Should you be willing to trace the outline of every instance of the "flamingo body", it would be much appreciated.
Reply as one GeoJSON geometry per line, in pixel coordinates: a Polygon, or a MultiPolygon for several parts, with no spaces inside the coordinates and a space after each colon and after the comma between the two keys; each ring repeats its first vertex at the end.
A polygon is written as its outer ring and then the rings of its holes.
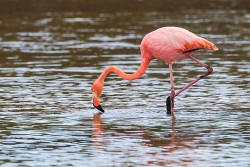
{"type": "Polygon", "coordinates": [[[142,56],[147,56],[148,58],[161,60],[167,63],[167,64],[186,58],[186,54],[191,54],[193,49],[194,50],[203,49],[212,50],[216,50],[216,46],[210,42],[203,38],[197,36],[189,31],[182,28],[176,27],[163,27],[151,32],[144,37],[141,43],[141,48],[142,56]]]}
{"type": "Polygon", "coordinates": [[[214,50],[218,50],[218,48],[212,43],[207,40],[192,33],[182,28],[176,27],[163,27],[151,32],[144,37],[141,43],[140,50],[141,48],[141,62],[140,66],[137,71],[132,74],[128,74],[124,72],[115,66],[111,66],[107,67],[93,84],[91,89],[93,93],[93,104],[96,108],[102,112],[104,112],[100,104],[100,96],[101,96],[105,78],[106,78],[108,74],[112,72],[117,74],[122,78],[128,80],[133,80],[138,78],[142,76],[146,71],[152,59],[157,59],[163,61],[169,65],[170,73],[171,92],[167,102],[168,113],[173,113],[173,102],[174,97],[195,83],[199,80],[207,76],[212,73],[212,68],[191,56],[194,51],[199,49],[214,50]],[[208,70],[208,72],[200,77],[193,81],[178,92],[175,94],[174,87],[172,69],[172,63],[179,60],[183,59],[185,58],[189,58],[191,59],[208,70]]]}

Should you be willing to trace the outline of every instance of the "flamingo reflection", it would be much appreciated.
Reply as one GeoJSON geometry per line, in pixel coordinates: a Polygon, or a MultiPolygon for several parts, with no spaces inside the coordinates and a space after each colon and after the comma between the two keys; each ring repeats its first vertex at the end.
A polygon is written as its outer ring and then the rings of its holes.
{"type": "MultiPolygon", "coordinates": [[[[138,129],[138,125],[134,129],[130,127],[129,129],[112,129],[112,124],[108,130],[113,130],[112,136],[107,137],[113,137],[117,140],[119,140],[115,138],[122,136],[133,136],[133,137],[137,136],[139,140],[142,147],[160,148],[162,149],[160,152],[154,151],[147,152],[146,154],[150,154],[152,161],[148,161],[146,165],[154,165],[165,166],[170,164],[181,165],[179,166],[188,165],[185,163],[194,161],[192,156],[186,155],[181,155],[182,159],[180,160],[177,159],[173,160],[168,159],[168,156],[175,153],[180,155],[181,153],[176,151],[179,149],[195,149],[198,147],[193,145],[193,141],[194,143],[195,138],[176,134],[175,126],[176,122],[175,118],[176,117],[172,116],[170,133],[166,136],[167,135],[161,136],[156,136],[154,131],[143,128],[138,129]],[[159,154],[167,156],[164,159],[156,160],[159,154]]],[[[109,144],[105,143],[104,136],[105,138],[104,124],[101,118],[101,115],[97,114],[98,115],[94,115],[93,124],[93,146],[96,146],[97,149],[103,148],[109,144]]]]}
{"type": "Polygon", "coordinates": [[[93,124],[93,136],[92,134],[93,142],[93,146],[103,146],[104,144],[103,136],[104,132],[103,122],[100,116],[100,114],[96,114],[94,115],[93,124]]]}

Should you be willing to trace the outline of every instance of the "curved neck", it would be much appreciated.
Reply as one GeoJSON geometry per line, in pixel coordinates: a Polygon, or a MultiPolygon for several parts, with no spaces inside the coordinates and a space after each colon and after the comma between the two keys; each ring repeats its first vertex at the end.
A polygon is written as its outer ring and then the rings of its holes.
{"type": "Polygon", "coordinates": [[[140,66],[136,72],[132,74],[127,74],[123,72],[123,71],[118,68],[114,66],[111,66],[107,67],[99,77],[98,79],[102,80],[103,81],[104,81],[108,74],[112,72],[116,73],[118,75],[122,78],[128,80],[132,80],[136,79],[140,77],[145,73],[147,68],[148,68],[150,61],[151,60],[143,59],[142,60],[140,66]]]}

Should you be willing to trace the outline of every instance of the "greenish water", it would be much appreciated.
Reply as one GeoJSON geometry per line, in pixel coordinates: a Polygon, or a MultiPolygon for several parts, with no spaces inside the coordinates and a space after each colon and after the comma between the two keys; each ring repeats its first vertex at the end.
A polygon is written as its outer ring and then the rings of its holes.
{"type": "MultiPolygon", "coordinates": [[[[250,75],[250,30],[249,26],[250,22],[249,8],[245,0],[231,1],[226,0],[203,2],[197,0],[187,1],[180,0],[174,1],[95,1],[8,1],[2,0],[0,4],[0,135],[0,165],[7,166],[229,166],[249,166],[250,138],[250,75]],[[114,65],[127,72],[133,72],[138,68],[140,61],[139,44],[144,35],[151,31],[163,26],[176,26],[185,28],[213,42],[221,48],[218,52],[200,51],[196,52],[192,55],[214,68],[214,73],[178,96],[175,101],[176,112],[174,117],[166,116],[165,101],[170,91],[168,67],[161,61],[153,61],[143,78],[133,81],[122,80],[117,76],[112,74],[106,80],[102,98],[102,104],[107,113],[100,116],[94,114],[96,110],[92,106],[92,94],[90,90],[92,84],[106,66],[114,65]]],[[[173,64],[176,90],[206,71],[189,60],[184,60],[173,64]]]]}

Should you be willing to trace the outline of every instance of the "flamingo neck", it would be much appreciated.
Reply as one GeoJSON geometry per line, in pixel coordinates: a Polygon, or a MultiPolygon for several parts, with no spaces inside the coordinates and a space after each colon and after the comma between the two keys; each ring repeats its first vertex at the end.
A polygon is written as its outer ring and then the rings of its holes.
{"type": "Polygon", "coordinates": [[[151,60],[143,59],[142,60],[140,66],[136,72],[131,74],[128,74],[124,72],[115,66],[111,66],[107,67],[99,77],[100,80],[104,81],[106,77],[107,77],[109,73],[113,72],[115,73],[122,78],[128,80],[133,80],[139,78],[145,73],[147,68],[148,68],[150,61],[151,60]]]}

